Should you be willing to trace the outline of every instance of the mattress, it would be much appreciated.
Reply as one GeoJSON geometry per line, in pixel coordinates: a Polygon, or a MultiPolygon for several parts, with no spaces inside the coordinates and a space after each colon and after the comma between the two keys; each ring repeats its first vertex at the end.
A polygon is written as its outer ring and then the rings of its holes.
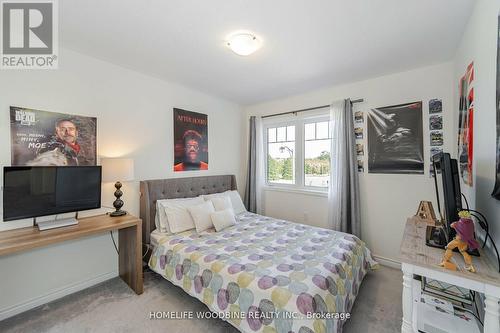
{"type": "Polygon", "coordinates": [[[269,332],[286,333],[291,331],[300,333],[319,332],[341,332],[353,304],[361,283],[368,270],[376,265],[372,258],[369,250],[363,242],[353,235],[299,224],[250,213],[237,215],[237,224],[220,232],[211,231],[201,235],[192,230],[173,235],[155,235],[157,243],[149,262],[150,268],[208,306],[211,310],[243,332],[269,332]]]}
{"type": "MultiPolygon", "coordinates": [[[[150,243],[153,248],[157,247],[160,241],[160,240],[165,239],[172,236],[172,234],[162,232],[157,229],[155,229],[150,235],[150,243]]],[[[175,236],[188,235],[186,236],[194,235],[198,236],[199,235],[194,229],[181,233],[175,234],[175,236]]],[[[203,235],[213,233],[216,231],[212,228],[207,230],[200,234],[203,235]]],[[[239,218],[237,214],[236,219],[239,218]]]]}

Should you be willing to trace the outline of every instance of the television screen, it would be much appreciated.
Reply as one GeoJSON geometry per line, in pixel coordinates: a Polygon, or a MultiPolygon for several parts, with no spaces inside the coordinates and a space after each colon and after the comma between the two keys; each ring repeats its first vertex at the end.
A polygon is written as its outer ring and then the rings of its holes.
{"type": "Polygon", "coordinates": [[[3,220],[8,221],[19,219],[59,214],[101,208],[101,166],[67,166],[65,167],[4,167],[3,220]]]}
{"type": "Polygon", "coordinates": [[[458,166],[457,160],[451,158],[449,153],[436,154],[433,160],[437,170],[435,175],[436,179],[436,195],[438,203],[438,210],[444,226],[447,230],[450,240],[454,235],[454,230],[450,228],[450,224],[458,220],[458,213],[462,208],[460,184],[458,166]]]}

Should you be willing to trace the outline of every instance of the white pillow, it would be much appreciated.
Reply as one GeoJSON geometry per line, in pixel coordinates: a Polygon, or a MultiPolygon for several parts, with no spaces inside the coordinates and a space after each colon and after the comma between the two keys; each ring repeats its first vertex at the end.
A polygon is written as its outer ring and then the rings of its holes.
{"type": "Polygon", "coordinates": [[[186,207],[197,205],[204,203],[204,199],[200,196],[195,198],[185,198],[175,199],[157,200],[157,208],[159,215],[160,231],[168,233],[177,233],[195,228],[194,222],[186,207]]]}
{"type": "Polygon", "coordinates": [[[234,213],[232,209],[224,209],[226,210],[217,211],[210,214],[211,219],[214,226],[217,232],[218,232],[228,227],[232,226],[236,224],[235,217],[234,213]]]}
{"type": "Polygon", "coordinates": [[[230,198],[232,207],[234,211],[235,214],[239,214],[243,212],[246,212],[246,209],[243,203],[238,191],[234,190],[228,190],[228,191],[207,195],[203,195],[204,200],[212,200],[213,198],[227,196],[230,198]]]}
{"type": "Polygon", "coordinates": [[[235,214],[239,214],[247,211],[244,205],[240,196],[239,192],[235,190],[231,190],[225,192],[229,197],[231,201],[233,210],[235,214]]]}
{"type": "Polygon", "coordinates": [[[168,200],[158,200],[156,204],[156,208],[155,223],[156,229],[163,233],[171,233],[168,229],[168,224],[167,217],[165,213],[165,209],[162,203],[168,200]]]}
{"type": "Polygon", "coordinates": [[[204,203],[194,206],[189,207],[187,208],[194,222],[196,230],[199,233],[213,227],[213,225],[210,214],[216,211],[211,201],[205,201],[204,203]]]}
{"type": "Polygon", "coordinates": [[[217,197],[221,197],[226,195],[225,192],[219,192],[221,193],[216,193],[207,195],[203,195],[201,196],[205,199],[204,200],[208,201],[212,199],[217,197]]]}
{"type": "Polygon", "coordinates": [[[210,199],[215,209],[215,211],[220,211],[228,209],[232,209],[232,204],[230,198],[227,196],[220,196],[218,197],[214,197],[210,199]]]}
{"type": "MultiPolygon", "coordinates": [[[[157,200],[156,206],[155,223],[156,230],[157,230],[160,232],[162,232],[162,226],[161,228],[162,223],[160,221],[161,217],[160,216],[160,210],[164,211],[163,210],[163,209],[158,203],[158,201],[157,200]]],[[[164,224],[168,223],[165,220],[164,224]]],[[[165,218],[166,220],[166,215],[165,218]]],[[[164,215],[163,213],[162,215],[164,215]]]]}

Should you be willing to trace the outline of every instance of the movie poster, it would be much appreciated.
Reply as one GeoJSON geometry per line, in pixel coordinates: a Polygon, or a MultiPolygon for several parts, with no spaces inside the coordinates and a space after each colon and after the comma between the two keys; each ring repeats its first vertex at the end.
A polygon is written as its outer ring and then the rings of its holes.
{"type": "Polygon", "coordinates": [[[460,80],[459,87],[460,97],[459,102],[458,147],[458,154],[457,152],[460,175],[464,184],[471,186],[473,185],[473,173],[472,169],[473,163],[473,126],[474,104],[474,66],[472,62],[467,68],[466,73],[460,80]]]}
{"type": "Polygon", "coordinates": [[[173,113],[174,119],[174,172],[190,171],[197,170],[208,170],[208,118],[206,114],[198,113],[175,108],[173,113]]]}
{"type": "Polygon", "coordinates": [[[498,17],[497,36],[498,40],[497,43],[497,63],[496,100],[497,116],[496,114],[497,126],[497,138],[496,142],[497,146],[496,150],[496,181],[494,189],[492,195],[496,198],[500,200],[500,16],[498,17]]]}
{"type": "Polygon", "coordinates": [[[422,101],[411,103],[374,109],[368,110],[368,173],[374,173],[401,174],[423,174],[424,170],[423,145],[422,101]]]}
{"type": "Polygon", "coordinates": [[[96,165],[96,139],[97,119],[93,117],[86,117],[10,106],[11,139],[11,166],[75,166],[96,165]]]}

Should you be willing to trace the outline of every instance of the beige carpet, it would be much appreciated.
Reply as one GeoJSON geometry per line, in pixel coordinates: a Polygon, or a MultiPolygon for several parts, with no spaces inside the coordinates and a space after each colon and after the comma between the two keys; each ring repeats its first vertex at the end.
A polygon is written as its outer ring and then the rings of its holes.
{"type": "MultiPolygon", "coordinates": [[[[181,289],[171,284],[156,274],[148,271],[145,275],[145,290],[143,295],[137,296],[120,279],[116,278],[42,306],[38,308],[0,322],[0,332],[119,332],[157,332],[182,333],[239,332],[229,324],[219,319],[193,319],[189,320],[169,319],[151,320],[148,315],[152,311],[207,311],[206,307],[200,302],[184,293],[181,289]]],[[[378,270],[371,272],[365,277],[351,314],[351,318],[344,327],[344,333],[383,333],[400,332],[401,318],[401,305],[402,275],[399,270],[382,267],[378,270]]]]}

